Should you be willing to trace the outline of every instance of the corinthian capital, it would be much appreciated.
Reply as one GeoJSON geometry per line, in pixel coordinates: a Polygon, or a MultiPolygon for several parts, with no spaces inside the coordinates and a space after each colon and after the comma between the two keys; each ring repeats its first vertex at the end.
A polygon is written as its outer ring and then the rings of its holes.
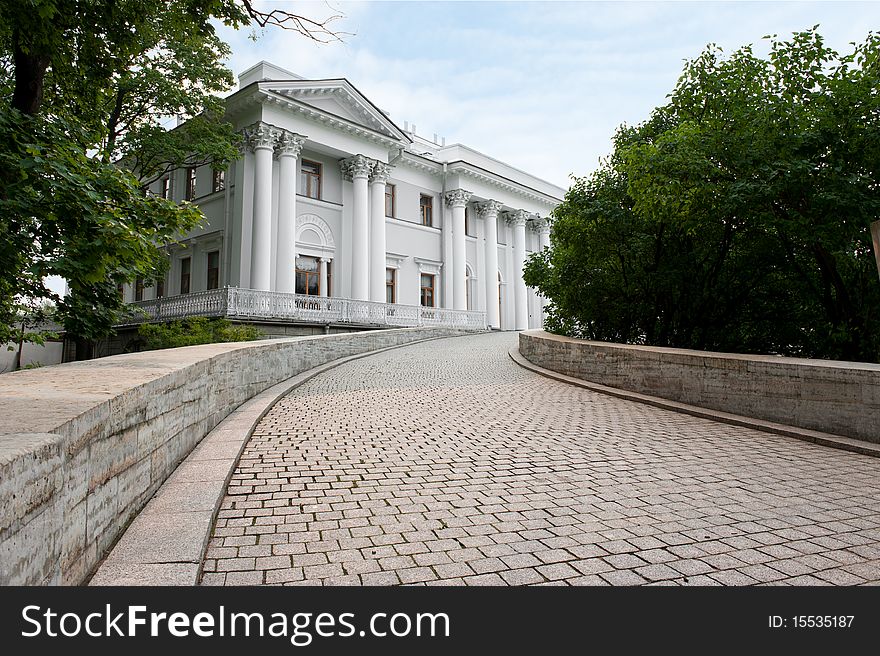
{"type": "Polygon", "coordinates": [[[507,222],[517,227],[521,226],[525,226],[527,222],[531,215],[524,210],[517,210],[512,212],[507,215],[507,222]]]}
{"type": "Polygon", "coordinates": [[[375,162],[371,159],[364,156],[365,155],[358,154],[340,161],[340,166],[344,177],[348,182],[356,178],[367,178],[372,170],[375,162]]]}
{"type": "Polygon", "coordinates": [[[245,133],[249,146],[251,150],[264,149],[273,149],[280,132],[280,130],[274,126],[263,122],[257,122],[245,129],[245,133]]]}
{"type": "Polygon", "coordinates": [[[279,157],[286,156],[299,157],[306,138],[301,135],[284,130],[277,139],[276,154],[279,157]]]}
{"type": "Polygon", "coordinates": [[[489,200],[482,203],[480,203],[476,206],[476,210],[479,215],[487,217],[496,217],[499,211],[502,207],[502,203],[494,200],[489,200]]]}
{"type": "Polygon", "coordinates": [[[390,176],[392,168],[393,167],[388,164],[376,161],[374,165],[371,177],[371,182],[385,184],[390,176]]]}
{"type": "Polygon", "coordinates": [[[460,189],[457,189],[446,192],[445,199],[447,206],[452,208],[459,207],[465,207],[472,194],[471,192],[460,189]]]}
{"type": "Polygon", "coordinates": [[[542,218],[536,215],[535,216],[531,223],[531,226],[534,232],[538,233],[540,235],[548,235],[551,231],[549,220],[546,218],[542,218]]]}

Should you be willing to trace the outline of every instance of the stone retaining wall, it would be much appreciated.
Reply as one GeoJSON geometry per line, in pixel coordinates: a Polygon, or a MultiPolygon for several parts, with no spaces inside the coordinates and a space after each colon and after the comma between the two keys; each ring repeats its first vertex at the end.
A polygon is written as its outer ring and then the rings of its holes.
{"type": "Polygon", "coordinates": [[[880,443],[880,365],[875,364],[708,352],[680,349],[627,345],[566,338],[538,330],[519,333],[519,349],[522,356],[538,366],[583,380],[724,412],[880,443]]]}
{"type": "Polygon", "coordinates": [[[334,359],[438,336],[460,334],[456,329],[409,328],[230,344],[216,344],[122,355],[0,375],[0,584],[77,584],[84,581],[128,523],[193,447],[232,410],[258,393],[297,374],[334,359]]]}

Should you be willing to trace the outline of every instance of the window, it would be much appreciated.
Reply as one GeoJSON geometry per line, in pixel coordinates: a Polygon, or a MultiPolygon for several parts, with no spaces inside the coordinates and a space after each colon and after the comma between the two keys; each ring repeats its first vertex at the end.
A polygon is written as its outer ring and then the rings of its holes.
{"type": "Polygon", "coordinates": [[[432,212],[433,208],[433,196],[421,195],[420,198],[420,208],[421,224],[427,226],[433,226],[432,212]]]}
{"type": "Polygon", "coordinates": [[[139,276],[135,281],[135,294],[134,299],[137,303],[137,301],[143,301],[144,287],[144,283],[143,278],[139,276]]]}
{"type": "Polygon", "coordinates": [[[396,302],[396,270],[392,268],[386,268],[386,303],[392,304],[396,302]]]}
{"type": "Polygon", "coordinates": [[[507,245],[507,226],[503,219],[500,215],[497,219],[497,240],[498,244],[507,245]]]}
{"type": "Polygon", "coordinates": [[[208,252],[207,257],[207,290],[219,289],[219,250],[208,252]]]}
{"type": "Polygon", "coordinates": [[[185,200],[191,201],[195,198],[196,180],[196,167],[187,167],[186,173],[185,200]]]}
{"type": "Polygon", "coordinates": [[[181,294],[186,294],[190,293],[191,257],[181,259],[180,293],[181,294]]]}
{"type": "Polygon", "coordinates": [[[332,295],[332,261],[327,260],[326,264],[327,278],[326,282],[327,286],[326,295],[328,297],[332,295]]]}
{"type": "Polygon", "coordinates": [[[125,299],[125,293],[124,284],[120,282],[117,286],[117,291],[120,297],[124,302],[125,299]]]}
{"type": "Polygon", "coordinates": [[[321,164],[306,160],[302,160],[300,185],[302,195],[310,198],[321,199],[321,164]]]}
{"type": "Polygon", "coordinates": [[[156,280],[156,298],[161,298],[165,296],[165,281],[164,277],[156,280]]]}
{"type": "Polygon", "coordinates": [[[171,199],[171,180],[169,176],[164,176],[161,181],[161,191],[160,191],[162,199],[171,199]]]}
{"type": "Polygon", "coordinates": [[[303,294],[311,296],[320,296],[320,264],[317,258],[301,256],[296,258],[295,263],[295,269],[296,283],[295,292],[298,294],[303,294]]]}
{"type": "Polygon", "coordinates": [[[468,207],[465,207],[465,232],[466,236],[474,237],[476,236],[474,223],[472,219],[471,214],[468,207]]]}
{"type": "Polygon", "coordinates": [[[385,216],[394,218],[396,207],[395,185],[390,184],[386,184],[385,197],[385,216]]]}
{"type": "Polygon", "coordinates": [[[420,281],[420,302],[422,307],[435,307],[434,290],[434,280],[435,276],[430,274],[421,274],[420,281]]]}
{"type": "Polygon", "coordinates": [[[221,191],[225,189],[225,171],[221,170],[214,169],[213,173],[212,192],[217,192],[221,191]]]}

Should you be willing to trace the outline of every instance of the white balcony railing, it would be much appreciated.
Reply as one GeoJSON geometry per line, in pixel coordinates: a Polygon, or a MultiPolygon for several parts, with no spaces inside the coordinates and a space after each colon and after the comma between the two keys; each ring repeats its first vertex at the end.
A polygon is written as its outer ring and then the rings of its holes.
{"type": "Polygon", "coordinates": [[[202,316],[257,321],[262,320],[317,324],[346,324],[370,326],[414,327],[419,326],[440,326],[479,330],[486,329],[485,312],[464,311],[397,304],[390,304],[331,297],[320,297],[228,287],[222,289],[198,292],[133,303],[136,310],[125,324],[160,321],[202,316]]]}

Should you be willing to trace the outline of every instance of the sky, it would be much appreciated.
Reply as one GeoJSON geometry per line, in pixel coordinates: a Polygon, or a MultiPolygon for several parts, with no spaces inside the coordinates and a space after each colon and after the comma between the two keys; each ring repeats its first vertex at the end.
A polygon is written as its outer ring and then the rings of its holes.
{"type": "Polygon", "coordinates": [[[768,52],[766,34],[785,36],[817,25],[827,44],[842,53],[850,51],[852,41],[862,41],[870,30],[880,31],[880,2],[431,2],[289,2],[264,0],[257,5],[265,9],[285,9],[311,17],[344,16],[331,24],[337,31],[349,33],[340,43],[318,44],[294,33],[276,28],[236,31],[223,27],[218,32],[233,50],[227,65],[237,74],[263,59],[308,78],[345,77],[403,128],[404,121],[415,124],[421,137],[445,136],[448,143],[462,143],[567,189],[571,175],[587,176],[611,150],[613,133],[621,123],[640,124],[672,91],[686,60],[695,58],[711,42],[730,52],[752,43],[759,54],[768,52]]]}

